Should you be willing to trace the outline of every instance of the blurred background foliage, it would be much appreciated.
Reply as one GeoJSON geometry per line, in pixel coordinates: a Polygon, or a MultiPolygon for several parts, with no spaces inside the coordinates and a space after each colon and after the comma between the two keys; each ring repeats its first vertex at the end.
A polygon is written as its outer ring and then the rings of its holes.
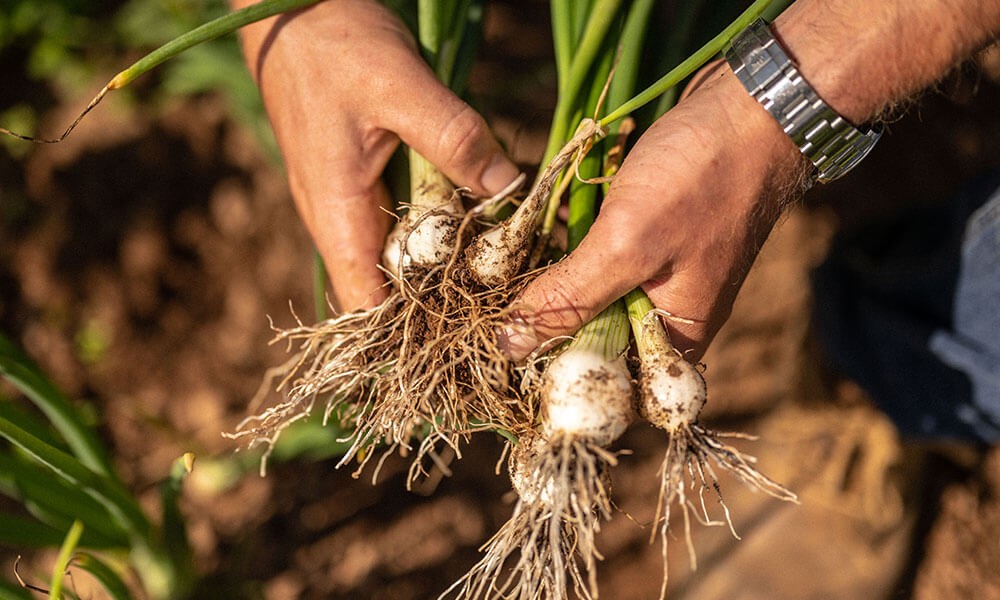
{"type": "MultiPolygon", "coordinates": [[[[117,72],[150,50],[226,12],[229,8],[224,0],[135,0],[104,2],[80,0],[8,0],[0,4],[0,67],[6,73],[27,79],[7,82],[0,98],[0,121],[17,132],[48,134],[38,130],[40,114],[60,102],[79,102],[97,92],[102,84],[117,72]]],[[[252,130],[273,158],[278,155],[256,88],[245,67],[236,36],[229,35],[194,48],[167,63],[131,87],[118,92],[127,99],[139,95],[156,106],[170,98],[214,92],[222,94],[235,121],[252,130]]],[[[31,147],[5,139],[4,146],[11,156],[19,157],[31,147]]]]}

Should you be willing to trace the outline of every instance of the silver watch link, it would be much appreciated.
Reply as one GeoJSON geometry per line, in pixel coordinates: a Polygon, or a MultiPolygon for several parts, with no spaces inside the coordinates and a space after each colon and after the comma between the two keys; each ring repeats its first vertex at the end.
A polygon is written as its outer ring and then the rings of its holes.
{"type": "Polygon", "coordinates": [[[772,115],[801,151],[815,166],[815,179],[823,183],[839,178],[856,166],[872,149],[882,134],[881,128],[875,127],[862,132],[825,103],[803,77],[795,65],[773,35],[766,21],[758,19],[733,39],[724,56],[739,80],[751,95],[772,115]]]}

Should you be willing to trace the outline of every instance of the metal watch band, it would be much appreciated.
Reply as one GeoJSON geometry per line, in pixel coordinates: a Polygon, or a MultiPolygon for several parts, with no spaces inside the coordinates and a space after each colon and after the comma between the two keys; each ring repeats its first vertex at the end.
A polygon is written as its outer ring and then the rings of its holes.
{"type": "Polygon", "coordinates": [[[822,183],[839,178],[856,166],[871,150],[881,136],[882,130],[876,127],[863,133],[826,104],[806,81],[773,35],[766,21],[758,19],[732,40],[730,48],[726,52],[726,58],[737,77],[750,94],[773,116],[802,152],[816,167],[815,178],[822,183]]]}

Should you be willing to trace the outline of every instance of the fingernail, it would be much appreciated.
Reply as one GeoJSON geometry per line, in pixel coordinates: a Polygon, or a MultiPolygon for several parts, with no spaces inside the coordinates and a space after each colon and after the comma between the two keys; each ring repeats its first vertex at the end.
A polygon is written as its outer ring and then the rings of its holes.
{"type": "Polygon", "coordinates": [[[539,342],[534,329],[523,318],[513,317],[497,328],[497,341],[501,350],[513,361],[519,361],[526,357],[537,347],[539,342]]]}
{"type": "Polygon", "coordinates": [[[508,159],[502,154],[497,154],[482,174],[481,180],[481,184],[488,194],[498,194],[514,181],[519,176],[520,172],[518,168],[508,159]]]}

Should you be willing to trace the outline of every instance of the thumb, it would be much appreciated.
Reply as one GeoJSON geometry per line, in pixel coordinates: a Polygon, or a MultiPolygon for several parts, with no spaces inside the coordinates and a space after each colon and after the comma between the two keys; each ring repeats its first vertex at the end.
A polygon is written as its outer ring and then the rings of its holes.
{"type": "Polygon", "coordinates": [[[547,269],[525,288],[512,305],[512,317],[498,330],[498,340],[501,347],[513,360],[521,360],[538,346],[551,339],[571,335],[605,308],[636,285],[634,271],[625,266],[616,256],[621,256],[602,237],[595,226],[577,249],[563,260],[547,269]]]}
{"type": "Polygon", "coordinates": [[[407,71],[411,75],[407,88],[408,100],[395,107],[393,113],[385,117],[384,125],[438,168],[456,185],[469,188],[479,196],[491,196],[502,191],[519,175],[519,169],[505,154],[483,118],[472,108],[436,79],[426,64],[420,62],[407,71]]]}

